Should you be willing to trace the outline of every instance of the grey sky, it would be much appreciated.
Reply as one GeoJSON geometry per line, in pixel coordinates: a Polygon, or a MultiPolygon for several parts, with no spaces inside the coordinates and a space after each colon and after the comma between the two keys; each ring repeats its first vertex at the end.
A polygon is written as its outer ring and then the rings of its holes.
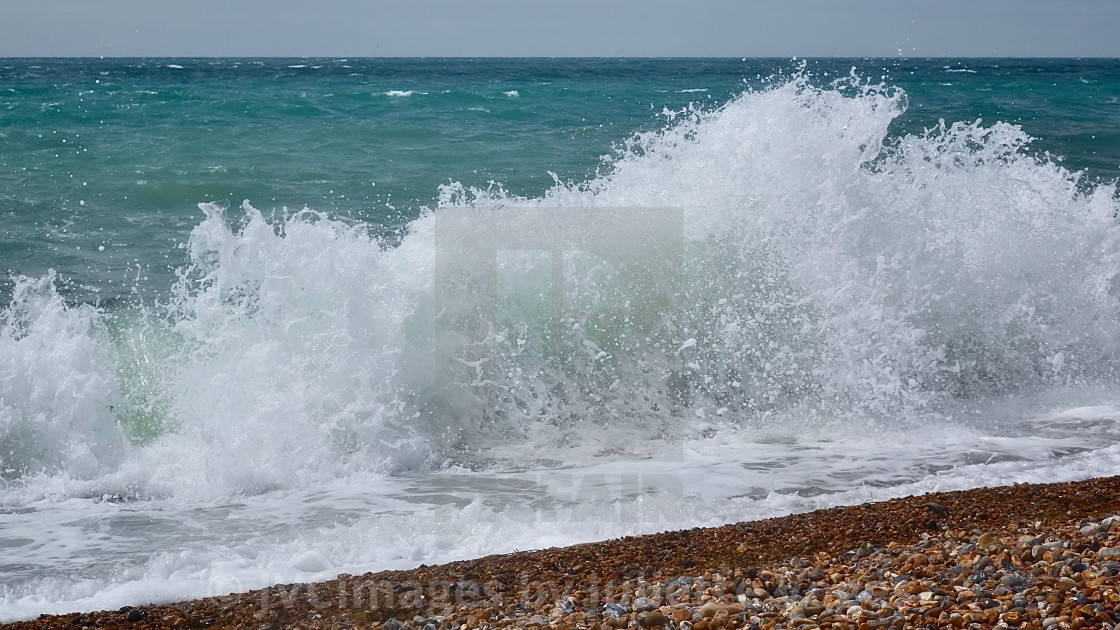
{"type": "Polygon", "coordinates": [[[0,56],[827,56],[1120,56],[1120,0],[698,0],[320,0],[0,0],[0,56]]]}

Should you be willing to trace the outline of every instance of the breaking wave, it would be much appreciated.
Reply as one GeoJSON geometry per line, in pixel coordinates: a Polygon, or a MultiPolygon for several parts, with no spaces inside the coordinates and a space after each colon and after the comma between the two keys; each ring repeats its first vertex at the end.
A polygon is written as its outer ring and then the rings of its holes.
{"type": "Polygon", "coordinates": [[[64,304],[52,277],[18,280],[12,303],[0,313],[0,455],[5,503],[19,503],[49,494],[147,496],[252,494],[360,473],[401,471],[456,465],[492,467],[623,455],[643,457],[699,434],[750,432],[843,432],[853,428],[904,430],[971,421],[961,411],[1003,397],[1115,383],[1120,355],[1120,250],[1116,185],[1082,182],[1081,175],[1030,152],[1030,139],[1015,124],[945,123],[919,134],[892,134],[892,123],[906,108],[905,93],[852,78],[821,88],[800,77],[766,90],[746,92],[720,108],[666,111],[664,128],[627,139],[591,182],[558,182],[538,199],[450,184],[396,245],[383,244],[366,226],[310,210],[268,218],[246,202],[239,217],[211,203],[188,241],[190,260],[164,303],[124,313],[64,304]],[[486,226],[467,240],[447,226],[486,226]],[[641,232],[645,216],[659,231],[641,232]]]}

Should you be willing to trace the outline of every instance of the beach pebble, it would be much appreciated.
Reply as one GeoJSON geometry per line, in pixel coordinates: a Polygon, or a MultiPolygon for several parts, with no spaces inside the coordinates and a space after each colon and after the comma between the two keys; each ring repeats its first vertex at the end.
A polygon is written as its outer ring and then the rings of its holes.
{"type": "Polygon", "coordinates": [[[922,507],[924,507],[935,513],[942,518],[948,518],[950,513],[947,508],[937,503],[931,502],[922,503],[922,507]]]}
{"type": "Polygon", "coordinates": [[[702,606],[699,612],[702,618],[713,618],[721,612],[726,610],[726,607],[714,602],[708,602],[702,606]]]}
{"type": "Polygon", "coordinates": [[[1120,558],[1120,547],[1114,547],[1110,548],[1102,548],[1098,553],[1099,557],[1103,559],[1107,559],[1120,558]]]}
{"type": "Polygon", "coordinates": [[[644,612],[653,610],[658,608],[658,604],[648,597],[638,597],[633,600],[632,605],[633,610],[639,612],[644,612]]]}
{"type": "Polygon", "coordinates": [[[616,618],[628,613],[628,608],[624,605],[612,602],[604,604],[603,608],[605,614],[616,618]]]}

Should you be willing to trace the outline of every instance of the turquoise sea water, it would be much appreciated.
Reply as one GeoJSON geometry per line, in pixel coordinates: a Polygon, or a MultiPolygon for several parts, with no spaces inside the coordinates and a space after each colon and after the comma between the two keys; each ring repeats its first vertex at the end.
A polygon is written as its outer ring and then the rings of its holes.
{"type": "Polygon", "coordinates": [[[1120,60],[984,59],[0,59],[0,375],[0,620],[162,601],[660,530],[716,524],[919,492],[1120,474],[1120,60]]]}
{"type": "MultiPolygon", "coordinates": [[[[56,268],[74,299],[111,306],[136,287],[137,263],[149,280],[138,283],[145,294],[158,293],[170,285],[168,268],[185,262],[177,247],[199,220],[198,202],[221,201],[237,205],[246,198],[264,212],[309,208],[366,222],[378,233],[395,233],[423,209],[436,206],[439,185],[500,186],[514,195],[538,197],[553,184],[552,172],[564,181],[587,181],[632,134],[665,126],[664,112],[695,106],[714,109],[745,90],[774,84],[804,68],[812,82],[825,85],[854,71],[863,80],[905,89],[910,105],[890,126],[895,135],[957,121],[1011,122],[1036,139],[1029,150],[1050,153],[1071,171],[1085,170],[1088,179],[1115,179],[1120,173],[1120,65],[1114,60],[932,60],[544,59],[402,59],[9,59],[0,64],[0,210],[6,223],[0,246],[0,269],[33,277],[56,268]]],[[[0,279],[0,302],[10,298],[11,278],[0,279]]]]}

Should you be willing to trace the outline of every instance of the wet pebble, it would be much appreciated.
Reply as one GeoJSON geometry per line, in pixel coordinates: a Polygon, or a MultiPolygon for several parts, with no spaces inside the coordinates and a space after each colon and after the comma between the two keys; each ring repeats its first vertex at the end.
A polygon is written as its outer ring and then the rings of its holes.
{"type": "Polygon", "coordinates": [[[619,617],[629,612],[627,606],[614,602],[610,603],[604,604],[603,609],[605,614],[615,617],[619,617]]]}

